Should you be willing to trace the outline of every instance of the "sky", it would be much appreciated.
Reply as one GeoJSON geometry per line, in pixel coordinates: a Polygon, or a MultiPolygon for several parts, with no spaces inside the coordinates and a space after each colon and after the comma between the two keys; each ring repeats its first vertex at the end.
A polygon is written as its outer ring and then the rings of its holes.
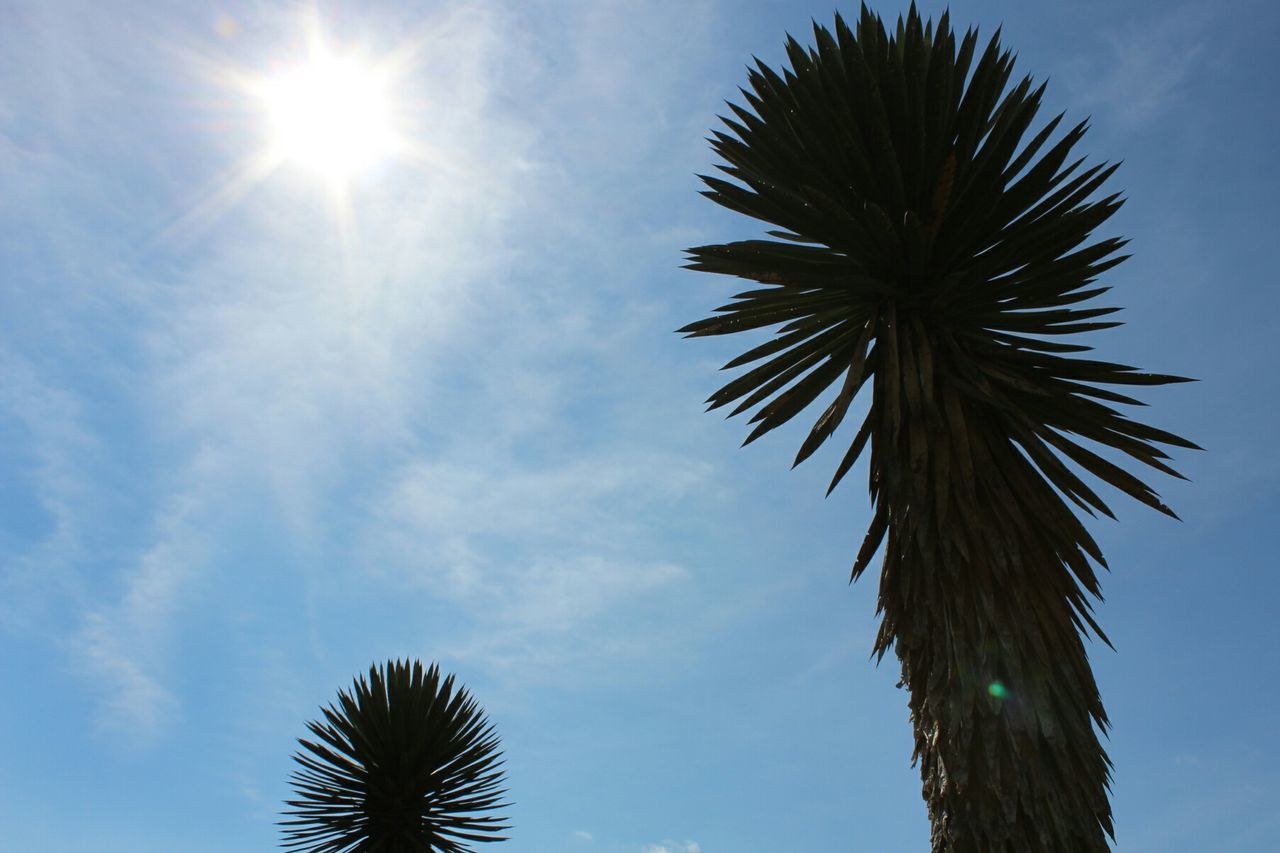
{"type": "MultiPolygon", "coordinates": [[[[437,661],[472,691],[502,738],[514,828],[501,850],[529,853],[720,853],[926,850],[928,833],[905,701],[891,657],[873,664],[875,578],[846,582],[870,514],[862,466],[824,500],[839,442],[788,471],[807,419],[740,450],[745,424],[702,411],[744,340],[683,340],[672,332],[725,301],[734,283],[680,269],[685,247],[759,236],[759,227],[700,198],[697,176],[715,165],[705,139],[755,57],[780,65],[784,38],[856,6],[803,0],[481,0],[324,3],[0,0],[0,683],[0,822],[8,849],[52,853],[198,853],[273,849],[296,737],[358,672],[395,656],[437,661]],[[290,159],[271,161],[271,120],[244,81],[272,79],[300,61],[316,25],[334,52],[394,70],[394,120],[404,145],[338,183],[290,159]]],[[[1119,519],[1090,525],[1112,566],[1097,615],[1118,649],[1090,648],[1110,719],[1118,852],[1257,853],[1279,849],[1277,548],[1280,299],[1275,279],[1280,13],[1268,0],[1044,4],[956,0],[954,22],[1002,32],[1022,71],[1049,81],[1044,116],[1093,117],[1081,151],[1123,165],[1111,182],[1129,201],[1103,230],[1129,237],[1133,258],[1107,275],[1126,326],[1096,336],[1101,356],[1202,381],[1148,391],[1142,417],[1207,448],[1175,457],[1188,482],[1151,478],[1182,523],[1116,498],[1119,519]]]]}

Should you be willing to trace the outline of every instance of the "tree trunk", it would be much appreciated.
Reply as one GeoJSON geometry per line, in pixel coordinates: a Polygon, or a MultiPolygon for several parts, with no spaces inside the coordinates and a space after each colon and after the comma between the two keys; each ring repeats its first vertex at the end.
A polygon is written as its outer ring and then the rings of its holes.
{"type": "Polygon", "coordinates": [[[895,643],[909,695],[916,750],[932,827],[933,853],[1106,853],[1112,825],[1106,787],[1110,766],[1092,722],[1106,723],[1092,677],[1067,607],[1057,607],[1057,616],[1045,621],[1025,605],[1029,599],[1046,597],[1027,574],[1009,579],[986,601],[965,592],[967,585],[939,581],[937,574],[954,576],[956,570],[940,566],[921,580],[936,593],[932,606],[900,623],[895,643]],[[1058,667],[1045,666],[1045,655],[1061,660],[1058,667]]]}
{"type": "MultiPolygon", "coordinates": [[[[1106,853],[1113,829],[1107,793],[1111,766],[1097,736],[1108,724],[1080,634],[1088,626],[1105,639],[1091,618],[1085,591],[1096,595],[1099,587],[1082,547],[1101,563],[1101,555],[1079,522],[1009,436],[1020,436],[1019,412],[995,408],[980,387],[982,377],[963,374],[954,365],[973,361],[953,357],[956,344],[928,330],[917,317],[900,324],[891,305],[880,318],[886,347],[873,391],[881,416],[872,435],[872,491],[878,514],[864,551],[879,541],[875,528],[888,533],[878,602],[884,617],[875,648],[881,657],[893,645],[901,663],[932,832],[933,853],[1106,853]]],[[[862,554],[854,572],[859,573],[871,554],[862,554]]]]}

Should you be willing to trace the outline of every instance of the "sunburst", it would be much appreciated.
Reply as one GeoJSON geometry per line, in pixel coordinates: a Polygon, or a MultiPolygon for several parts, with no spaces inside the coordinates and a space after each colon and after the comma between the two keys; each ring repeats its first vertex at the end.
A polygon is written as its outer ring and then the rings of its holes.
{"type": "MultiPolygon", "coordinates": [[[[313,8],[299,20],[302,48],[289,59],[278,59],[266,69],[253,68],[190,51],[178,51],[230,98],[229,121],[220,115],[218,126],[238,126],[244,139],[256,139],[236,165],[218,178],[159,237],[163,240],[203,230],[241,202],[253,189],[277,176],[289,175],[300,188],[310,183],[323,189],[336,225],[345,233],[350,222],[353,195],[361,188],[376,187],[379,178],[400,164],[450,169],[450,164],[417,134],[404,93],[423,39],[408,40],[380,53],[330,37],[313,8]]],[[[218,26],[224,39],[238,35],[241,28],[218,26]]]]}
{"type": "Polygon", "coordinates": [[[330,184],[342,188],[356,176],[394,155],[401,145],[395,125],[396,114],[390,70],[350,56],[336,55],[318,42],[305,62],[264,80],[255,87],[267,114],[270,130],[270,160],[299,166],[330,184]]]}

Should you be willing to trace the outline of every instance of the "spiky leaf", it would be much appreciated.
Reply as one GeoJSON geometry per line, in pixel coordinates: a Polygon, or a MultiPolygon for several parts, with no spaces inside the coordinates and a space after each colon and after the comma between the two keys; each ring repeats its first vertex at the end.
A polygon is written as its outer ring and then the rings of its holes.
{"type": "Polygon", "coordinates": [[[461,687],[455,688],[453,675],[442,680],[437,664],[424,671],[421,662],[390,661],[384,666],[371,667],[367,678],[357,677],[350,692],[340,690],[337,703],[323,709],[323,720],[307,724],[316,740],[299,739],[303,750],[294,756],[301,768],[291,776],[299,799],[286,801],[293,819],[284,821],[284,849],[314,853],[345,853],[349,851],[384,851],[388,853],[458,853],[472,849],[466,842],[504,841],[498,833],[508,828],[503,818],[486,813],[506,807],[498,737],[474,699],[461,687]]]}

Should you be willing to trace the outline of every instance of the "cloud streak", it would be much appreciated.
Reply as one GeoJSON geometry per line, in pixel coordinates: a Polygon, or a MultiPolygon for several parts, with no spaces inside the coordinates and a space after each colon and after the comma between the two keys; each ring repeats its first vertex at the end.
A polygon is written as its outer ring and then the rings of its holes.
{"type": "Polygon", "coordinates": [[[8,454],[21,467],[11,472],[5,485],[11,500],[30,503],[46,521],[40,534],[9,532],[16,541],[0,573],[0,623],[11,629],[33,630],[58,600],[84,595],[73,569],[85,553],[86,532],[82,520],[94,503],[96,491],[83,472],[99,449],[98,441],[87,431],[78,399],[43,380],[31,363],[16,354],[0,352],[0,415],[19,428],[17,437],[8,444],[8,454]]]}
{"type": "Polygon", "coordinates": [[[602,625],[605,615],[625,604],[631,610],[653,595],[668,599],[688,573],[665,559],[645,540],[652,515],[674,505],[699,484],[702,471],[678,459],[615,450],[605,455],[540,466],[519,465],[506,456],[473,464],[413,462],[397,476],[372,515],[365,548],[375,577],[453,601],[467,611],[473,627],[462,640],[445,643],[452,655],[501,671],[504,675],[559,672],[572,662],[634,654],[652,641],[642,629],[602,625]]]}
{"type": "Polygon", "coordinates": [[[1074,102],[1084,109],[1101,108],[1110,113],[1110,120],[1131,128],[1145,124],[1161,116],[1179,97],[1205,58],[1204,49],[1207,28],[1213,17],[1209,7],[1185,5],[1153,22],[1144,21],[1142,25],[1127,27],[1123,32],[1112,30],[1103,33],[1104,55],[1080,59],[1068,67],[1067,81],[1074,102]]]}
{"type": "Polygon", "coordinates": [[[682,842],[667,840],[659,843],[649,844],[644,845],[641,849],[641,853],[701,853],[701,846],[695,841],[684,841],[682,842]]]}

